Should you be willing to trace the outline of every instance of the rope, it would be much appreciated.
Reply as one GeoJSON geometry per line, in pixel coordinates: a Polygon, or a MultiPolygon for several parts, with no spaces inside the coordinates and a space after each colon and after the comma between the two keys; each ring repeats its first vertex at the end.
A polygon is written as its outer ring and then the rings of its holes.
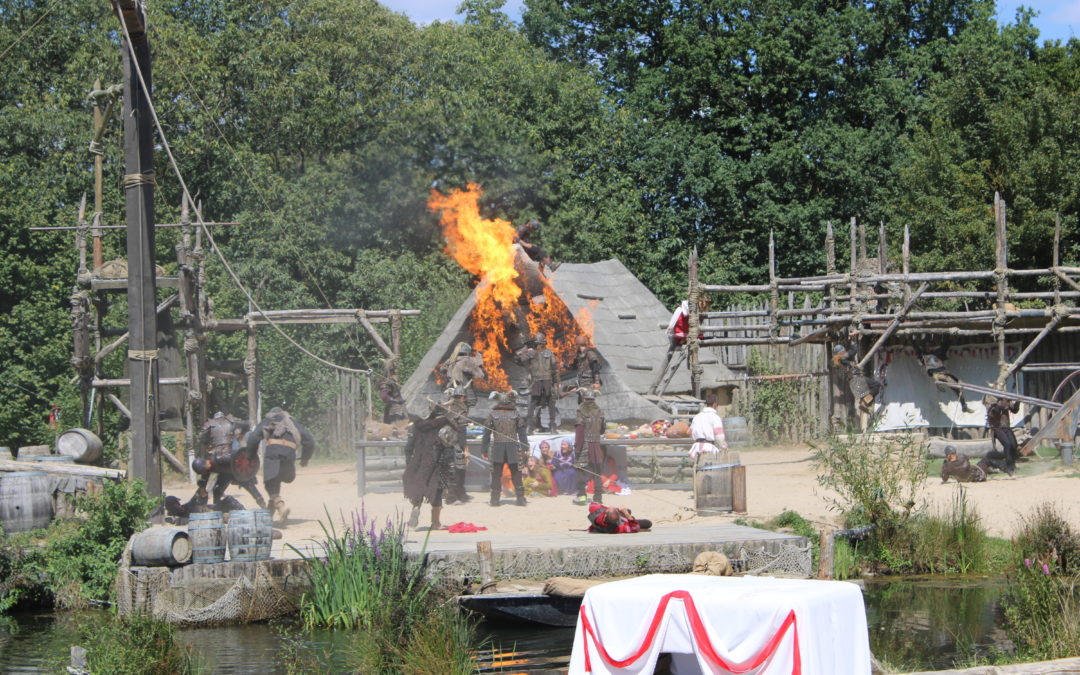
{"type": "Polygon", "coordinates": [[[369,375],[371,370],[355,369],[334,363],[311,352],[290,336],[265,313],[239,278],[219,248],[196,203],[181,172],[164,129],[160,121],[137,56],[132,48],[133,43],[125,21],[122,16],[117,16],[131,54],[131,62],[134,66],[156,129],[161,139],[162,145],[169,159],[170,165],[181,187],[183,196],[187,199],[196,217],[197,224],[203,231],[211,247],[234,284],[252,306],[275,331],[296,348],[307,356],[328,367],[343,372],[369,375]]]}
{"type": "Polygon", "coordinates": [[[40,16],[10,44],[0,54],[0,59],[7,55],[9,51],[21,42],[23,38],[51,13],[58,3],[59,4],[58,0],[54,0],[41,16],[40,16]]]}
{"type": "Polygon", "coordinates": [[[145,403],[146,409],[149,413],[153,396],[151,395],[153,383],[153,363],[158,357],[159,353],[157,349],[149,350],[132,350],[128,349],[128,358],[134,360],[145,361],[149,364],[146,370],[146,381],[145,385],[146,399],[145,403]]]}
{"type": "Polygon", "coordinates": [[[123,189],[129,189],[145,185],[156,185],[156,177],[153,171],[143,172],[145,173],[131,174],[125,174],[123,177],[123,189]]]}

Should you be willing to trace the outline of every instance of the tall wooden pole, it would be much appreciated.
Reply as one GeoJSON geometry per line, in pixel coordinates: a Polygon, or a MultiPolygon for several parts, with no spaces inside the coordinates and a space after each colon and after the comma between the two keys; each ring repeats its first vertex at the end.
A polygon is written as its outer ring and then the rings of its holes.
{"type": "Polygon", "coordinates": [[[162,494],[159,455],[158,385],[154,205],[153,123],[149,103],[149,91],[144,90],[139,75],[140,71],[148,89],[152,88],[150,50],[145,31],[146,22],[142,4],[133,0],[114,0],[114,7],[125,23],[130,40],[124,35],[122,41],[125,172],[123,184],[125,192],[127,228],[128,285],[127,290],[129,339],[128,364],[130,376],[131,444],[129,475],[145,481],[147,493],[154,497],[162,494]]]}
{"type": "Polygon", "coordinates": [[[996,317],[994,323],[994,333],[998,348],[999,364],[999,376],[995,387],[1003,390],[1009,367],[1006,357],[1005,335],[1004,331],[1007,320],[1006,316],[1008,295],[1007,266],[1006,209],[1005,202],[996,191],[994,196],[995,238],[995,288],[997,295],[996,317]]]}
{"type": "Polygon", "coordinates": [[[699,298],[700,292],[698,278],[698,257],[696,248],[691,251],[688,266],[689,288],[688,287],[689,322],[687,344],[688,364],[690,371],[692,393],[696,398],[700,398],[702,369],[699,362],[700,322],[699,298]]]}
{"type": "MultiPolygon", "coordinates": [[[[94,155],[94,212],[92,218],[92,263],[95,270],[103,265],[102,231],[101,229],[103,214],[103,151],[98,141],[97,146],[91,146],[91,151],[94,155]]],[[[100,101],[95,101],[93,112],[94,138],[101,138],[105,121],[100,101]]],[[[101,80],[96,80],[94,84],[95,92],[101,90],[101,80]]]]}

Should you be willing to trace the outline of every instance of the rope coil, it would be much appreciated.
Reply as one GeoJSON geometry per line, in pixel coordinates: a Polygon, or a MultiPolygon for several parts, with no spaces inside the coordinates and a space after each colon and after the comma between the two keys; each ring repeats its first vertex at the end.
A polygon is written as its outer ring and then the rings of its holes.
{"type": "Polygon", "coordinates": [[[145,185],[156,185],[156,174],[152,171],[133,174],[125,174],[123,177],[123,187],[125,190],[145,185]]]}

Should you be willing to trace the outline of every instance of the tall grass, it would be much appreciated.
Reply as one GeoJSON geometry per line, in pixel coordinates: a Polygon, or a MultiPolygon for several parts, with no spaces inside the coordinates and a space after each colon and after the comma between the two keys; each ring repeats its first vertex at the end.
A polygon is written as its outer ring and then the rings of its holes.
{"type": "Polygon", "coordinates": [[[325,537],[319,543],[325,558],[292,548],[307,561],[312,590],[301,598],[300,618],[306,628],[330,628],[356,631],[349,657],[357,673],[436,673],[452,675],[474,672],[470,649],[473,626],[455,610],[442,602],[433,580],[426,578],[422,552],[411,558],[405,551],[406,529],[402,521],[386,520],[381,526],[362,511],[339,531],[329,516],[321,525],[325,537]]]}
{"type": "Polygon", "coordinates": [[[86,660],[87,669],[91,675],[193,675],[201,671],[192,649],[178,640],[174,626],[166,622],[142,615],[122,618],[108,615],[105,621],[99,616],[80,625],[79,631],[87,651],[86,660]]]}

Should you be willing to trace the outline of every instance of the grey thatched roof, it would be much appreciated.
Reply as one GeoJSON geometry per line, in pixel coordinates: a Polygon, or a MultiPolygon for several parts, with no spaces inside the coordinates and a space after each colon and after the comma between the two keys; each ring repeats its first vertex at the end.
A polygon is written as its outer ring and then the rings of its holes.
{"type": "MultiPolygon", "coordinates": [[[[649,389],[665,359],[668,343],[664,328],[672,314],[620,261],[613,259],[597,263],[583,264],[564,263],[548,275],[554,290],[576,317],[584,307],[591,312],[594,326],[593,342],[605,361],[601,375],[604,383],[599,403],[610,421],[651,420],[669,415],[643,396],[649,389]]],[[[454,345],[463,340],[471,342],[466,320],[475,305],[475,292],[463,304],[403,387],[403,393],[412,412],[420,412],[427,400],[438,399],[440,392],[432,371],[447,358],[454,345]]],[[[704,364],[703,386],[708,387],[719,381],[734,377],[727,368],[707,358],[704,364]]],[[[666,389],[667,393],[689,393],[690,387],[689,374],[683,366],[666,389]]],[[[561,419],[572,419],[576,405],[575,397],[567,397],[558,402],[561,419]]],[[[523,370],[512,364],[506,368],[512,383],[524,382],[523,370]]],[[[487,409],[488,405],[482,398],[474,416],[487,409]]],[[[564,382],[572,382],[572,374],[564,373],[564,382]]]]}

